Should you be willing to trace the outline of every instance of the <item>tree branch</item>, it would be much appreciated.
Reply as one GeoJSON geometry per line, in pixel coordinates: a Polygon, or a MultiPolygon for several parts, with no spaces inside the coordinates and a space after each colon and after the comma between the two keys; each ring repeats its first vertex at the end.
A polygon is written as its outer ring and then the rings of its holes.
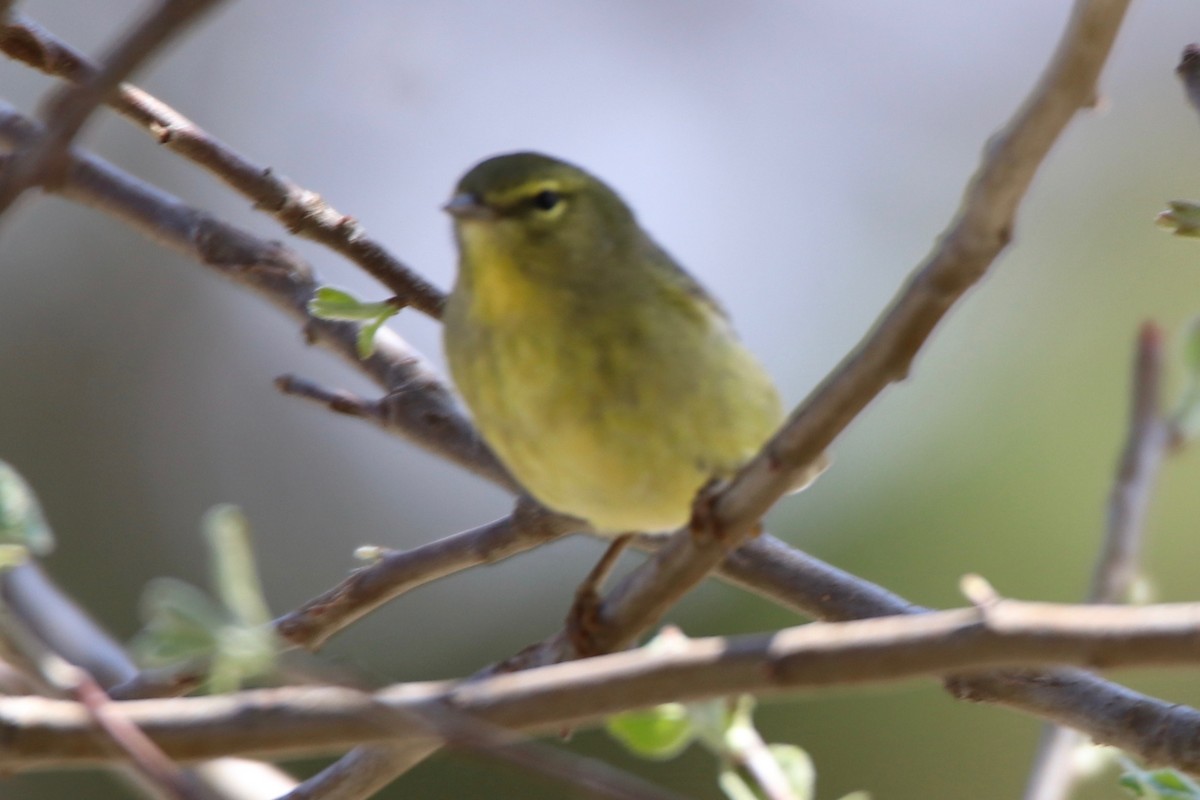
{"type": "MultiPolygon", "coordinates": [[[[307,190],[272,169],[255,164],[164,103],[136,87],[124,85],[106,100],[112,108],[151,134],[166,148],[206,169],[255,203],[255,207],[272,214],[290,231],[323,244],[352,260],[397,295],[398,300],[439,319],[445,297],[433,286],[393,256],[380,243],[368,237],[357,221],[329,206],[317,193],[307,190]]],[[[14,14],[12,20],[0,27],[0,51],[46,73],[76,82],[92,81],[99,69],[75,50],[30,19],[14,14]]]]}
{"type": "Polygon", "coordinates": [[[549,514],[531,501],[521,501],[513,514],[474,529],[440,539],[410,550],[386,554],[378,563],[354,573],[336,587],[276,621],[277,630],[288,642],[311,649],[319,647],[332,635],[389,600],[416,587],[469,567],[496,562],[571,533],[576,527],[559,524],[563,517],[549,514]]]}
{"type": "Polygon", "coordinates": [[[123,80],[168,42],[222,0],[163,0],[160,4],[138,24],[132,28],[112,50],[101,68],[93,70],[84,81],[71,88],[59,92],[46,102],[47,122],[44,133],[34,142],[27,145],[0,175],[0,214],[25,190],[31,186],[57,183],[66,167],[65,157],[70,144],[97,107],[106,100],[123,80]]]}
{"type": "MultiPolygon", "coordinates": [[[[1095,85],[1127,8],[1127,0],[1078,0],[1055,55],[1032,93],[1006,126],[988,144],[981,165],[966,190],[962,207],[925,263],[920,266],[862,342],[791,415],[782,429],[724,488],[699,499],[691,530],[679,531],[656,556],[621,582],[597,610],[599,624],[591,633],[592,644],[604,652],[628,646],[725,558],[729,551],[756,534],[759,520],[819,459],[836,437],[886,386],[906,376],[916,354],[951,307],[984,273],[1011,238],[1017,206],[1050,148],[1074,114],[1094,101],[1095,85]]],[[[532,658],[533,664],[563,656],[562,636],[550,638],[542,658],[532,658]]]]}
{"type": "MultiPolygon", "coordinates": [[[[1163,362],[1163,334],[1157,326],[1147,322],[1141,329],[1137,343],[1131,387],[1130,413],[1125,444],[1109,496],[1104,541],[1095,568],[1088,599],[1090,603],[1126,603],[1138,570],[1139,555],[1144,546],[1146,514],[1159,471],[1171,449],[1172,432],[1162,410],[1163,362]]],[[[1085,738],[1073,730],[1051,725],[1043,729],[1034,764],[1024,795],[1025,800],[1066,800],[1077,777],[1071,756],[1085,738]]]]}
{"type": "MultiPolygon", "coordinates": [[[[276,757],[333,751],[368,742],[431,743],[428,715],[444,708],[514,730],[544,732],[594,724],[617,711],[674,700],[690,701],[741,693],[768,694],[826,687],[882,683],[1007,666],[1073,663],[1089,667],[1200,664],[1200,604],[1168,604],[1153,606],[1073,606],[1000,600],[984,607],[838,623],[816,623],[758,636],[692,640],[671,651],[641,649],[481,680],[397,685],[372,695],[334,687],[257,690],[219,697],[120,702],[121,711],[175,759],[209,758],[230,753],[276,757]]],[[[23,770],[107,760],[113,756],[77,704],[40,698],[0,698],[0,769],[23,770]]],[[[1127,693],[1122,702],[1098,706],[1073,697],[1074,714],[1088,714],[1101,740],[1133,752],[1148,761],[1200,772],[1200,712],[1127,693]]],[[[1061,696],[1065,688],[1044,675],[1038,682],[1049,696],[1061,696]]]]}

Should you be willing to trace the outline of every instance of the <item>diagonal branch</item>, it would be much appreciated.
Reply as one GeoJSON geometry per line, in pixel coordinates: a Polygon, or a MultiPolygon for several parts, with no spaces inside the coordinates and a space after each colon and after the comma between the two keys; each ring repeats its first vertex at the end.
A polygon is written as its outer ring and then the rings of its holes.
{"type": "Polygon", "coordinates": [[[289,642],[310,649],[318,648],[332,635],[389,600],[416,587],[469,567],[496,562],[573,532],[577,527],[559,524],[565,518],[550,514],[532,502],[522,500],[513,514],[479,527],[437,540],[407,551],[389,553],[372,566],[354,573],[336,587],[276,621],[278,632],[289,642]]]}
{"type": "MultiPolygon", "coordinates": [[[[162,146],[208,170],[239,192],[253,200],[256,207],[273,215],[292,232],[326,245],[358,264],[405,303],[435,318],[439,318],[445,297],[431,284],[386,251],[380,243],[368,237],[357,221],[329,206],[317,193],[306,189],[282,175],[239,154],[174,109],[139,88],[125,84],[107,98],[109,106],[151,134],[162,146]]],[[[0,51],[41,71],[79,83],[94,80],[99,70],[77,51],[28,18],[15,14],[10,22],[0,25],[0,51]]]]}
{"type": "Polygon", "coordinates": [[[98,106],[102,104],[123,80],[204,13],[217,5],[222,0],[163,0],[160,4],[137,25],[133,27],[113,49],[101,68],[92,71],[86,80],[51,97],[47,104],[47,123],[44,133],[21,152],[0,175],[0,213],[8,208],[24,190],[32,186],[57,183],[66,169],[66,156],[69,145],[98,106]]]}
{"type": "MultiPolygon", "coordinates": [[[[315,320],[306,311],[317,284],[310,266],[297,252],[278,242],[267,242],[188,205],[161,190],[143,182],[93,155],[72,155],[65,181],[56,191],[66,197],[105,212],[151,238],[259,294],[302,325],[310,340],[337,354],[389,392],[381,401],[384,425],[390,430],[466,469],[510,489],[516,485],[483,444],[454,403],[452,395],[428,362],[392,331],[383,328],[377,336],[375,355],[360,360],[356,344],[357,328],[352,324],[315,320]]],[[[0,101],[0,141],[19,148],[37,139],[42,128],[0,101]]]]}
{"type": "MultiPolygon", "coordinates": [[[[1042,161],[1075,112],[1093,104],[1097,80],[1127,9],[1128,0],[1078,0],[1052,60],[1028,99],[986,148],[981,165],[966,190],[962,207],[930,256],[910,278],[879,321],[856,348],[792,414],[786,424],[764,448],[726,487],[699,501],[691,531],[679,531],[653,559],[618,585],[599,609],[600,623],[591,640],[603,652],[626,647],[724,559],[729,551],[754,535],[759,520],[818,460],[835,438],[885,387],[907,375],[914,357],[955,302],[984,276],[987,269],[1011,239],[1017,208],[1042,161]]],[[[564,654],[561,635],[550,642],[546,656],[551,660],[564,654]]]]}

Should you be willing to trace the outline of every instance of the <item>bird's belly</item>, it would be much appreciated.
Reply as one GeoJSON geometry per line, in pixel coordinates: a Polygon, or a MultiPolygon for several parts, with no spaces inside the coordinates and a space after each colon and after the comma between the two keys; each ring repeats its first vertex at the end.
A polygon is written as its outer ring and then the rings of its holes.
{"type": "Polygon", "coordinates": [[[638,429],[609,422],[597,424],[595,420],[560,419],[555,426],[507,427],[484,434],[530,492],[548,507],[588,520],[599,532],[614,534],[629,531],[661,531],[673,529],[687,522],[691,500],[709,476],[673,449],[651,441],[638,429]]]}
{"type": "Polygon", "coordinates": [[[678,381],[643,363],[636,364],[593,346],[563,346],[518,336],[490,335],[486,347],[475,346],[472,357],[454,370],[483,437],[518,479],[538,500],[550,508],[588,520],[600,533],[673,530],[687,521],[693,496],[712,474],[712,467],[692,454],[703,445],[704,429],[698,425],[694,429],[677,415],[688,413],[670,398],[678,381]],[[456,374],[464,368],[477,373],[464,381],[456,374]]]}

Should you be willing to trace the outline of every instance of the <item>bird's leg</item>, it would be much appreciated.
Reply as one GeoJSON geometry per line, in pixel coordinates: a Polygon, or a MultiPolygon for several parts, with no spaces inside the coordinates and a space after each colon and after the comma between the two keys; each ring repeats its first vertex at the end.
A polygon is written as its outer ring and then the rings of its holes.
{"type": "MultiPolygon", "coordinates": [[[[698,492],[692,503],[691,516],[688,523],[688,529],[696,542],[711,540],[724,546],[728,549],[733,549],[731,539],[716,517],[715,503],[727,483],[717,478],[712,478],[698,492]]],[[[754,527],[748,538],[755,538],[765,530],[761,520],[754,524],[754,527]]]]}
{"type": "Polygon", "coordinates": [[[634,535],[626,533],[615,538],[599,561],[578,587],[573,604],[566,618],[566,628],[568,636],[576,652],[583,658],[599,654],[595,645],[593,633],[599,623],[598,614],[601,601],[599,590],[612,571],[622,553],[632,541],[634,535]]]}

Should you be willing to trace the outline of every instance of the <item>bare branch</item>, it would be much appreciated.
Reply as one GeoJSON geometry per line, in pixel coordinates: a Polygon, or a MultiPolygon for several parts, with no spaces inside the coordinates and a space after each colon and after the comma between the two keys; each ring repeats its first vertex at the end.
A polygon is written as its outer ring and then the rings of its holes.
{"type": "MultiPolygon", "coordinates": [[[[1139,556],[1144,544],[1146,513],[1158,473],[1173,444],[1170,426],[1162,411],[1163,363],[1163,332],[1151,322],[1141,328],[1136,346],[1127,437],[1109,497],[1104,541],[1094,572],[1088,603],[1126,603],[1138,570],[1139,556]]],[[[1084,740],[1084,736],[1073,730],[1052,725],[1044,727],[1024,796],[1024,800],[1063,800],[1069,796],[1076,777],[1071,756],[1084,740]]]]}
{"type": "MultiPolygon", "coordinates": [[[[106,101],[117,111],[154,136],[160,144],[213,173],[231,187],[254,201],[256,207],[273,215],[292,232],[326,245],[356,263],[396,294],[398,300],[438,319],[444,302],[443,294],[391,254],[378,242],[368,237],[357,221],[329,206],[318,194],[302,187],[272,169],[253,163],[164,103],[136,87],[124,85],[106,101]]],[[[0,51],[48,74],[63,77],[76,82],[92,80],[98,70],[83,55],[28,18],[17,15],[0,29],[0,51]]]]}
{"type": "Polygon", "coordinates": [[[1171,435],[1162,408],[1163,364],[1163,333],[1157,326],[1148,323],[1142,327],[1138,340],[1133,373],[1130,416],[1126,441],[1109,498],[1105,536],[1101,555],[1096,565],[1088,601],[1094,603],[1126,603],[1138,572],[1139,556],[1144,544],[1146,514],[1159,471],[1171,448],[1171,435]]]}
{"type": "Polygon", "coordinates": [[[713,519],[727,535],[751,527],[794,482],[795,478],[805,473],[853,418],[891,382],[905,378],[915,355],[952,305],[985,274],[986,270],[1011,239],[1017,208],[1036,172],[1061,132],[1077,111],[1093,104],[1097,82],[1128,5],[1128,0],[1078,0],[1054,56],[1035,89],[1007,125],[990,140],[978,170],[965,191],[963,205],[931,254],[913,275],[865,339],[792,414],[787,424],[765,449],[714,501],[713,519]]]}
{"type": "Polygon", "coordinates": [[[526,740],[509,731],[442,707],[426,705],[416,713],[424,716],[424,722],[441,737],[448,746],[465,750],[487,757],[511,763],[529,773],[554,779],[570,787],[575,795],[585,795],[613,800],[685,800],[681,796],[657,787],[603,762],[526,740]]]}
{"type": "Polygon", "coordinates": [[[138,673],[137,667],[121,646],[111,639],[83,610],[58,588],[37,563],[32,562],[4,571],[0,578],[0,605],[21,619],[22,623],[36,634],[39,640],[72,663],[86,670],[104,686],[110,686],[129,679],[138,673]]]}
{"type": "Polygon", "coordinates": [[[1183,51],[1180,62],[1176,68],[1176,73],[1183,82],[1187,98],[1193,107],[1200,112],[1200,45],[1194,44],[1188,44],[1183,51]]]}
{"type": "Polygon", "coordinates": [[[532,502],[522,501],[513,514],[474,529],[440,539],[414,549],[386,554],[379,562],[354,573],[336,587],[276,621],[277,630],[288,642],[311,649],[318,647],[332,635],[389,600],[416,587],[469,567],[495,562],[561,537],[576,530],[576,526],[563,524],[564,517],[549,514],[532,502]]]}
{"type": "Polygon", "coordinates": [[[98,106],[103,103],[123,80],[184,29],[221,0],[163,0],[160,4],[137,25],[130,29],[104,61],[103,67],[94,71],[82,82],[57,94],[47,102],[47,124],[44,134],[25,148],[0,176],[0,214],[25,190],[31,186],[57,183],[66,168],[66,155],[69,145],[98,106]]]}
{"type": "MultiPolygon", "coordinates": [[[[132,701],[119,704],[122,711],[174,759],[210,758],[228,753],[273,756],[309,754],[371,742],[430,743],[431,733],[423,713],[442,708],[514,730],[541,732],[594,724],[615,712],[672,700],[690,701],[741,693],[767,694],[840,685],[873,684],[1008,666],[1065,663],[1112,667],[1200,663],[1200,604],[1168,604],[1153,606],[1069,606],[1001,600],[991,606],[840,623],[816,623],[753,637],[698,639],[670,651],[641,649],[481,680],[398,685],[371,695],[334,687],[282,688],[217,697],[132,701]]],[[[1091,703],[1087,682],[1057,683],[1056,675],[1072,676],[1072,669],[1030,676],[1045,698],[1041,708],[1058,710],[1060,722],[1086,717],[1098,739],[1133,752],[1148,761],[1200,772],[1200,712],[1127,693],[1119,702],[1091,703]]],[[[0,698],[0,768],[18,770],[106,760],[112,756],[76,704],[40,698],[0,698]]],[[[1018,672],[990,673],[982,681],[1013,681],[1018,672]]]]}
{"type": "MultiPolygon", "coordinates": [[[[625,772],[598,761],[528,741],[524,736],[442,705],[426,704],[408,711],[415,721],[432,733],[446,746],[511,764],[529,773],[564,783],[573,790],[572,794],[614,800],[683,800],[680,796],[655,787],[625,772]]],[[[417,742],[398,746],[372,745],[358,747],[310,780],[299,786],[281,800],[308,798],[355,800],[368,797],[391,780],[428,756],[434,748],[417,742]]],[[[375,715],[379,728],[387,729],[395,715],[381,713],[375,715]]]]}
{"type": "Polygon", "coordinates": [[[410,742],[403,745],[378,744],[358,746],[332,764],[277,800],[365,800],[420,763],[440,749],[440,744],[410,742]]]}
{"type": "Polygon", "coordinates": [[[322,405],[331,411],[372,422],[386,429],[386,417],[382,403],[364,398],[346,391],[326,388],[316,383],[294,375],[283,375],[275,380],[276,387],[284,394],[302,398],[322,405]]]}

